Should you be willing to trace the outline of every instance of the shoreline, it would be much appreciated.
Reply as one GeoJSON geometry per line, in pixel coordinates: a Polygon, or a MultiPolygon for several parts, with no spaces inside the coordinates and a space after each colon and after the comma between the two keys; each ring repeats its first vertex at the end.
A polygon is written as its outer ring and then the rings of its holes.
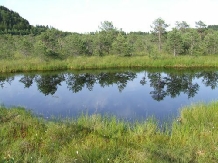
{"type": "Polygon", "coordinates": [[[218,162],[218,142],[217,138],[218,134],[218,102],[210,102],[209,104],[199,103],[184,107],[181,111],[181,116],[175,119],[171,125],[166,125],[163,131],[159,129],[154,119],[148,119],[143,122],[135,122],[132,124],[116,119],[116,117],[111,117],[96,115],[86,116],[88,115],[82,115],[76,119],[67,119],[59,121],[53,121],[45,120],[39,117],[34,116],[31,112],[24,109],[15,107],[8,109],[0,106],[0,138],[1,142],[0,157],[1,162],[62,162],[121,162],[126,161],[135,162],[201,162],[218,162]]]}
{"type": "Polygon", "coordinates": [[[49,71],[64,70],[81,70],[102,69],[107,69],[111,68],[115,69],[122,68],[161,68],[188,69],[192,69],[199,68],[197,69],[212,68],[218,68],[218,57],[214,55],[212,56],[177,56],[179,57],[160,56],[156,59],[149,58],[148,56],[139,56],[125,57],[121,57],[110,55],[111,56],[97,57],[99,56],[85,57],[78,57],[70,58],[62,60],[56,60],[44,61],[38,58],[15,59],[13,60],[0,60],[0,73],[11,72],[17,72],[40,71],[46,71],[51,70],[49,71]]]}

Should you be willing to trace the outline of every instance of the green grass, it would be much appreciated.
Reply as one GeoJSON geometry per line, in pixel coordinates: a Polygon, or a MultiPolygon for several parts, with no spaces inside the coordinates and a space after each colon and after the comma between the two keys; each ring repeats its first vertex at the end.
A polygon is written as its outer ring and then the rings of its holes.
{"type": "Polygon", "coordinates": [[[50,70],[65,70],[70,69],[74,70],[91,69],[119,68],[134,68],[138,67],[143,68],[148,68],[152,67],[157,68],[207,68],[209,67],[214,68],[218,68],[218,56],[214,55],[206,56],[181,56],[175,57],[167,55],[161,55],[156,58],[152,58],[147,56],[141,56],[123,57],[112,55],[101,57],[96,56],[88,57],[81,56],[70,58],[62,60],[56,60],[44,61],[38,58],[32,58],[5,60],[0,60],[0,72],[15,72],[34,71],[39,70],[37,71],[50,70]]]}
{"type": "Polygon", "coordinates": [[[174,120],[172,124],[165,128],[165,130],[160,130],[154,120],[149,119],[144,122],[138,122],[130,123],[119,120],[114,117],[95,115],[90,116],[82,115],[78,118],[74,119],[55,120],[46,120],[36,116],[22,108],[15,108],[7,109],[3,107],[0,108],[0,162],[86,162],[138,162],[152,162],[203,162],[218,162],[218,102],[212,102],[209,104],[197,104],[183,108],[181,111],[181,117],[174,120]]]}

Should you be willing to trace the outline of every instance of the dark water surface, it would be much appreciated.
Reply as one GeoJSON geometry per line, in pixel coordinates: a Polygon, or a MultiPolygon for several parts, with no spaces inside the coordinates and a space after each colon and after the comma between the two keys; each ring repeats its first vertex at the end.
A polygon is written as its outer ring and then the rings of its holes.
{"type": "Polygon", "coordinates": [[[21,106],[33,110],[34,113],[39,114],[45,117],[55,116],[62,117],[74,117],[84,113],[92,114],[96,113],[114,115],[129,120],[142,120],[148,117],[153,116],[157,118],[161,121],[168,119],[173,116],[179,116],[179,110],[184,106],[199,102],[209,102],[218,99],[218,71],[214,70],[203,70],[205,71],[191,70],[187,71],[181,70],[155,70],[127,70],[77,71],[53,72],[43,72],[15,74],[0,74],[0,103],[6,106],[21,106]]]}

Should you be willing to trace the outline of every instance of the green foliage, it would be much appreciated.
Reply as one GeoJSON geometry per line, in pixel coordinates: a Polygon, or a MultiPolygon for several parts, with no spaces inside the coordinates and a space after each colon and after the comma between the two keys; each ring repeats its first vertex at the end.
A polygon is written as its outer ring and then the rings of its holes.
{"type": "Polygon", "coordinates": [[[215,54],[217,53],[218,41],[218,32],[213,30],[209,30],[206,36],[205,37],[204,41],[207,49],[207,54],[215,54]]]}
{"type": "Polygon", "coordinates": [[[206,24],[200,20],[201,21],[195,22],[195,27],[201,29],[202,28],[206,28],[206,24]]]}
{"type": "Polygon", "coordinates": [[[50,28],[48,26],[38,25],[34,26],[31,26],[30,33],[31,34],[35,35],[39,35],[43,32],[45,32],[50,28]]]}
{"type": "Polygon", "coordinates": [[[126,38],[129,46],[131,47],[132,54],[137,55],[146,55],[151,54],[149,50],[149,47],[154,45],[152,41],[151,42],[153,35],[147,34],[149,33],[135,32],[130,32],[130,33],[125,35],[126,38]]]}
{"type": "Polygon", "coordinates": [[[190,54],[191,55],[195,54],[198,49],[199,45],[199,43],[201,39],[198,33],[195,29],[190,29],[183,35],[182,35],[184,43],[186,53],[190,54]]]}
{"type": "Polygon", "coordinates": [[[170,26],[169,25],[165,23],[165,21],[161,18],[157,18],[157,19],[153,21],[153,26],[150,27],[154,30],[152,32],[158,36],[158,43],[159,51],[161,51],[162,47],[162,33],[163,35],[166,31],[166,28],[170,26]]]}
{"type": "Polygon", "coordinates": [[[27,36],[22,36],[14,37],[14,42],[16,42],[17,43],[16,48],[18,50],[16,50],[22,57],[20,58],[27,57],[31,56],[34,51],[34,47],[33,42],[34,38],[30,35],[25,35],[27,36]]]}
{"type": "Polygon", "coordinates": [[[67,36],[62,39],[63,42],[62,51],[64,54],[64,55],[69,56],[76,56],[84,54],[85,50],[85,46],[81,36],[79,35],[81,34],[74,33],[76,34],[72,34],[67,36]]]}
{"type": "Polygon", "coordinates": [[[119,33],[112,45],[112,47],[114,54],[117,54],[121,56],[131,56],[132,54],[133,49],[129,43],[128,43],[126,38],[125,37],[125,36],[120,33],[119,33]]]}
{"type": "Polygon", "coordinates": [[[174,28],[174,29],[167,34],[167,41],[170,51],[172,51],[174,55],[175,56],[182,53],[183,48],[183,44],[182,35],[180,31],[174,28]]]}
{"type": "Polygon", "coordinates": [[[46,31],[46,30],[50,28],[48,26],[38,25],[34,26],[30,25],[28,21],[20,16],[19,14],[3,6],[0,6],[0,34],[4,34],[21,35],[27,35],[31,34],[36,35],[42,34],[41,33],[46,31]]]}
{"type": "Polygon", "coordinates": [[[116,31],[117,30],[114,26],[112,22],[106,21],[102,22],[101,21],[101,26],[99,26],[99,29],[102,31],[107,31],[105,32],[112,31],[116,31]]]}
{"type": "Polygon", "coordinates": [[[180,22],[176,21],[176,29],[177,29],[183,32],[187,32],[185,31],[191,26],[188,25],[186,21],[184,21],[180,22]]]}
{"type": "Polygon", "coordinates": [[[83,34],[60,31],[52,27],[40,25],[32,26],[28,26],[22,25],[22,28],[15,25],[16,28],[9,28],[11,23],[19,24],[21,22],[25,22],[18,14],[1,6],[0,11],[4,16],[0,15],[0,31],[0,59],[22,59],[34,57],[47,61],[54,59],[64,59],[86,55],[87,56],[104,56],[114,54],[122,56],[129,56],[136,55],[141,56],[146,55],[154,59],[155,59],[162,54],[187,55],[198,55],[217,54],[217,42],[218,36],[215,30],[216,25],[206,27],[206,25],[201,21],[196,22],[196,28],[190,28],[188,24],[184,21],[180,22],[176,21],[176,29],[167,32],[166,29],[168,26],[162,18],[159,18],[153,21],[152,27],[152,33],[140,32],[142,31],[126,33],[120,29],[119,30],[109,21],[100,22],[99,31],[83,34]],[[12,21],[16,18],[16,21],[12,21]],[[7,22],[10,22],[8,26],[7,22]]]}
{"type": "Polygon", "coordinates": [[[112,22],[106,21],[102,22],[101,21],[101,26],[99,27],[100,31],[95,33],[94,46],[95,46],[94,53],[96,55],[100,56],[107,55],[111,53],[112,44],[116,38],[118,34],[119,31],[114,27],[112,22]]]}
{"type": "Polygon", "coordinates": [[[156,33],[165,33],[166,29],[169,25],[168,26],[162,18],[157,18],[157,19],[153,21],[153,26],[150,26],[153,28],[153,32],[156,33]]]}
{"type": "Polygon", "coordinates": [[[212,29],[217,31],[218,29],[218,25],[208,25],[207,29],[208,27],[208,29],[212,29]]]}
{"type": "Polygon", "coordinates": [[[94,54],[95,46],[94,42],[95,38],[95,34],[84,34],[83,36],[82,34],[83,49],[83,53],[88,56],[90,56],[94,54]]]}
{"type": "Polygon", "coordinates": [[[1,43],[0,50],[0,58],[3,59],[9,59],[13,58],[14,54],[14,52],[16,49],[13,38],[11,35],[5,34],[7,35],[0,35],[0,45],[1,43]]]}
{"type": "Polygon", "coordinates": [[[28,21],[21,17],[20,16],[19,14],[15,12],[10,10],[3,6],[0,6],[0,31],[3,31],[3,33],[10,33],[15,34],[19,33],[23,34],[27,32],[28,34],[28,30],[31,28],[28,21]]]}
{"type": "Polygon", "coordinates": [[[35,49],[36,49],[35,51],[39,56],[43,56],[45,58],[50,59],[48,58],[54,59],[61,58],[62,48],[62,43],[61,38],[63,34],[63,33],[55,29],[51,28],[46,31],[41,33],[37,38],[38,41],[36,42],[35,49]]]}

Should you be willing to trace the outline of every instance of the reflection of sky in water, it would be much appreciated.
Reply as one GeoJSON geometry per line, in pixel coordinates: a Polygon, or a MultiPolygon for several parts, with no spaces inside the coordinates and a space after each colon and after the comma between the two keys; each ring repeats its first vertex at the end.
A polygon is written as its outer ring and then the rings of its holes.
{"type": "Polygon", "coordinates": [[[141,85],[140,82],[145,72],[137,73],[137,77],[132,81],[128,81],[126,87],[120,93],[116,84],[110,85],[103,88],[96,82],[91,92],[84,86],[81,92],[75,93],[68,90],[66,82],[62,82],[55,94],[46,96],[38,91],[36,83],[34,83],[28,88],[24,88],[24,84],[19,81],[22,76],[20,75],[15,76],[15,77],[11,84],[6,83],[2,89],[0,87],[0,102],[7,106],[22,106],[32,110],[36,113],[44,115],[46,117],[51,115],[60,116],[77,116],[83,112],[87,112],[91,114],[96,113],[115,115],[122,118],[133,119],[142,119],[148,116],[152,116],[153,115],[159,119],[167,119],[172,116],[175,116],[179,114],[179,109],[183,106],[189,105],[189,104],[200,101],[207,102],[218,99],[217,89],[212,90],[201,83],[202,78],[193,80],[193,83],[198,83],[200,87],[198,93],[192,98],[188,99],[188,95],[181,92],[180,95],[174,98],[167,96],[161,101],[155,101],[151,96],[150,92],[155,89],[150,87],[149,79],[145,85],[141,85]]]}

